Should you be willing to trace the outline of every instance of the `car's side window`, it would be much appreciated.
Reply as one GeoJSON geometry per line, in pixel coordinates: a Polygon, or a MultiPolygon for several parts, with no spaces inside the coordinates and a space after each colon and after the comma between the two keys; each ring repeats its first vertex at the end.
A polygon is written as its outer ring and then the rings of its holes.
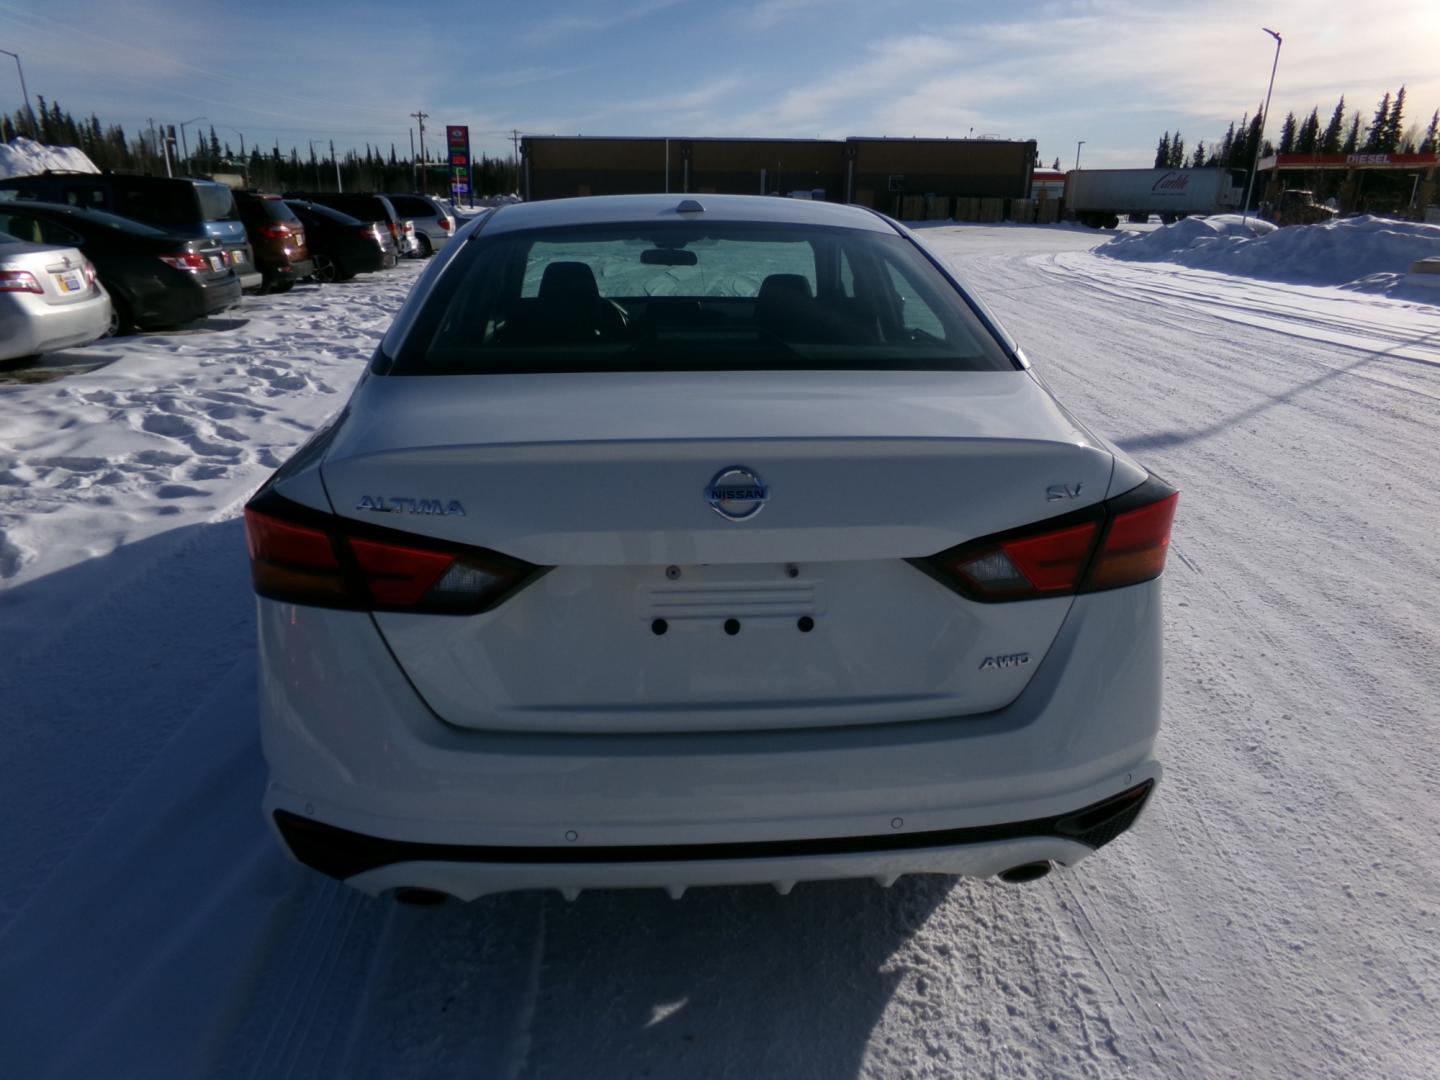
{"type": "Polygon", "coordinates": [[[8,234],[23,242],[38,243],[43,242],[38,221],[29,215],[21,213],[6,213],[0,212],[0,231],[8,234]]]}
{"type": "Polygon", "coordinates": [[[83,243],[83,238],[72,231],[50,221],[38,221],[37,225],[43,242],[47,243],[77,247],[83,243]]]}

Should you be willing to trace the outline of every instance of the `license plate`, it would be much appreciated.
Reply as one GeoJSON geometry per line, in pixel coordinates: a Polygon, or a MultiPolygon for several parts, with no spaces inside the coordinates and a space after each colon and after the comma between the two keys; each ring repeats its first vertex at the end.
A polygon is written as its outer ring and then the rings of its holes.
{"type": "Polygon", "coordinates": [[[246,262],[246,252],[242,249],[238,249],[231,252],[230,258],[232,265],[239,265],[246,262]]]}
{"type": "Polygon", "coordinates": [[[65,294],[82,291],[84,287],[82,271],[77,270],[69,270],[54,275],[60,291],[65,294]]]}
{"type": "Polygon", "coordinates": [[[224,256],[212,256],[208,258],[213,271],[221,271],[225,269],[226,264],[224,256]]]}
{"type": "Polygon", "coordinates": [[[296,231],[294,234],[294,243],[296,247],[304,246],[305,241],[304,235],[303,231],[296,231]]]}

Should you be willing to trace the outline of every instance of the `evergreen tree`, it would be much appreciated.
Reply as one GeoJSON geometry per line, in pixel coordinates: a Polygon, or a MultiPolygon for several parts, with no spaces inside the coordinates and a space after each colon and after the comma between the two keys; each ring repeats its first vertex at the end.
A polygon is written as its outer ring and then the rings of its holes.
{"type": "Polygon", "coordinates": [[[1399,150],[1402,134],[1403,116],[1406,94],[1406,89],[1403,84],[1395,97],[1386,120],[1385,129],[1382,139],[1382,151],[1387,152],[1395,152],[1399,150]]]}
{"type": "Polygon", "coordinates": [[[1363,151],[1367,153],[1380,152],[1382,143],[1387,134],[1391,99],[1388,90],[1378,106],[1367,133],[1363,146],[1363,151]]]}
{"type": "Polygon", "coordinates": [[[8,143],[14,140],[17,136],[16,130],[9,117],[0,113],[0,142],[8,143]]]}
{"type": "Polygon", "coordinates": [[[1249,124],[1246,139],[1246,155],[1239,163],[1248,168],[1253,160],[1264,154],[1266,147],[1261,147],[1261,129],[1263,118],[1261,110],[1263,104],[1249,124]]]}
{"type": "Polygon", "coordinates": [[[1335,154],[1340,152],[1344,124],[1345,100],[1343,94],[1338,102],[1320,141],[1319,146],[1319,152],[1327,154],[1335,154]]]}
{"type": "Polygon", "coordinates": [[[1191,168],[1202,168],[1206,163],[1206,148],[1204,142],[1200,141],[1196,145],[1194,153],[1190,163],[1191,168]]]}
{"type": "Polygon", "coordinates": [[[1235,125],[1232,121],[1224,137],[1216,158],[1216,163],[1223,166],[1230,166],[1233,162],[1235,138],[1235,125]]]}
{"type": "Polygon", "coordinates": [[[1315,108],[1300,127],[1296,140],[1295,147],[1297,153],[1310,154],[1317,152],[1320,138],[1320,124],[1318,114],[1318,108],[1315,108]]]}
{"type": "Polygon", "coordinates": [[[1423,153],[1435,153],[1440,147],[1440,110],[1436,110],[1432,117],[1423,139],[1418,150],[1423,153]]]}
{"type": "Polygon", "coordinates": [[[1170,136],[1168,131],[1166,131],[1157,145],[1154,163],[1155,168],[1164,168],[1168,166],[1170,151],[1170,136]]]}
{"type": "Polygon", "coordinates": [[[1177,131],[1171,141],[1167,163],[1169,168],[1183,168],[1185,164],[1185,145],[1181,133],[1177,131]]]}
{"type": "Polygon", "coordinates": [[[1360,115],[1357,109],[1352,115],[1351,122],[1346,137],[1342,145],[1340,152],[1348,155],[1356,153],[1359,145],[1360,129],[1360,115]]]}
{"type": "Polygon", "coordinates": [[[1286,117],[1282,127],[1279,145],[1279,153],[1286,154],[1294,152],[1296,138],[1297,122],[1294,113],[1290,112],[1286,117]]]}
{"type": "Polygon", "coordinates": [[[1060,171],[1060,160],[1058,156],[1055,158],[1051,168],[1055,171],[1060,171]]]}

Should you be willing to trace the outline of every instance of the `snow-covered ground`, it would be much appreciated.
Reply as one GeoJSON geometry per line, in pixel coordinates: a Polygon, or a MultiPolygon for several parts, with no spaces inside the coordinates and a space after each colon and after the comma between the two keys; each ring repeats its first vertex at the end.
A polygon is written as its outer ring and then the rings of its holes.
{"type": "Polygon", "coordinates": [[[0,141],[0,179],[19,176],[37,175],[49,169],[79,172],[98,172],[99,170],[83,151],[75,147],[46,145],[25,137],[18,137],[8,143],[0,141]]]}
{"type": "Polygon", "coordinates": [[[1440,698],[1440,570],[1437,411],[1440,407],[1440,308],[1349,290],[1261,281],[1176,265],[1098,258],[1095,232],[1040,227],[947,226],[923,233],[1001,315],[1065,402],[1184,490],[1167,584],[1166,782],[1142,826],[1080,867],[1027,888],[932,879],[802,885],[784,899],[765,888],[693,890],[677,903],[658,893],[517,894],[437,909],[409,909],[358,895],[286,862],[259,817],[263,767],[255,740],[253,616],[238,507],[264,474],[342,401],[417,268],[246,303],[205,330],[101,343],[70,354],[115,356],[110,365],[41,386],[0,386],[0,764],[0,1075],[31,1077],[867,1076],[1432,1078],[1440,1065],[1440,737],[1433,717],[1440,698]]]}

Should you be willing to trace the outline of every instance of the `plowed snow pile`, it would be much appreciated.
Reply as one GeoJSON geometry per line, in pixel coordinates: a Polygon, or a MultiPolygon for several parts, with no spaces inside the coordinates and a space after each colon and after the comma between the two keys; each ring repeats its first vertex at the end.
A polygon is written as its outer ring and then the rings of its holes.
{"type": "Polygon", "coordinates": [[[45,145],[23,137],[19,137],[8,143],[0,143],[0,178],[37,175],[49,169],[79,172],[99,172],[99,170],[83,151],[77,148],[45,145]]]}
{"type": "Polygon", "coordinates": [[[1440,226],[1362,216],[1313,225],[1281,228],[1253,218],[1243,223],[1239,215],[1221,215],[1204,218],[1189,218],[1148,233],[1123,233],[1096,250],[1098,254],[1129,261],[1170,262],[1194,268],[1264,279],[1310,284],[1341,285],[1368,291],[1390,291],[1406,287],[1400,284],[1412,261],[1440,254],[1440,226]]]}

